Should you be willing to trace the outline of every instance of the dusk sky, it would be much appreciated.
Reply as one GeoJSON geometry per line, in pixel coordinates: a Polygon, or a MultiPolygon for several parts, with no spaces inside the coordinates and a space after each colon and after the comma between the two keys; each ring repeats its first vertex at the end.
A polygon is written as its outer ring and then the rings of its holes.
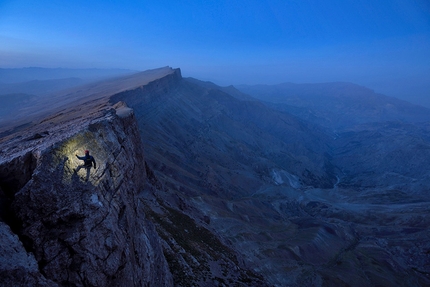
{"type": "Polygon", "coordinates": [[[40,67],[87,68],[121,68],[143,70],[167,66],[181,68],[183,75],[211,81],[219,85],[240,84],[271,84],[284,82],[303,83],[338,81],[346,81],[364,85],[378,92],[413,100],[422,97],[430,97],[430,0],[311,0],[189,1],[62,1],[52,0],[48,1],[0,0],[0,68],[40,67]]]}

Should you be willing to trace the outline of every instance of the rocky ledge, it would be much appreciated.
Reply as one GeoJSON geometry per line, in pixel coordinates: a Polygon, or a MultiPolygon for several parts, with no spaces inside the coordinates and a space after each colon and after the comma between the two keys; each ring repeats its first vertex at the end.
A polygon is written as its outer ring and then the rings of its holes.
{"type": "Polygon", "coordinates": [[[42,132],[38,131],[43,124],[32,129],[35,133],[28,136],[23,135],[11,140],[3,152],[10,156],[2,156],[0,170],[2,215],[1,219],[0,286],[28,285],[109,286],[172,286],[172,277],[163,254],[159,238],[153,226],[146,218],[142,208],[136,199],[145,182],[146,176],[142,146],[132,110],[120,103],[114,107],[102,106],[89,117],[76,116],[78,111],[58,115],[47,120],[58,124],[42,132]],[[75,173],[74,168],[81,163],[74,154],[82,154],[86,148],[94,154],[98,165],[88,173],[84,168],[75,173]],[[15,142],[16,146],[9,144],[15,142]]]}
{"type": "MultiPolygon", "coordinates": [[[[101,86],[85,97],[77,97],[75,103],[58,110],[27,128],[1,139],[0,170],[0,286],[172,286],[173,279],[163,253],[162,245],[154,226],[146,217],[143,207],[137,199],[146,181],[146,172],[142,144],[133,111],[123,103],[109,104],[109,96],[117,91],[101,86]],[[74,171],[81,162],[74,154],[82,155],[85,149],[91,150],[98,167],[87,172],[86,168],[74,171]]],[[[146,79],[154,80],[154,73],[141,77],[140,83],[147,83],[146,79]]],[[[172,73],[172,69],[154,72],[160,77],[172,73]]]]}

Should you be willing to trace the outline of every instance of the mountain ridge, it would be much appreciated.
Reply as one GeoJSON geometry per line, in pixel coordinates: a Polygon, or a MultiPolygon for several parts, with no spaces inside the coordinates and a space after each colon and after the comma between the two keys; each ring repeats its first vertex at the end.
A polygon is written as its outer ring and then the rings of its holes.
{"type": "MultiPolygon", "coordinates": [[[[6,286],[29,285],[54,286],[96,286],[100,284],[114,286],[174,286],[187,286],[191,283],[215,285],[233,282],[238,286],[267,286],[266,282],[257,273],[246,267],[240,254],[231,248],[209,227],[206,219],[195,209],[192,217],[182,212],[185,203],[171,198],[165,202],[160,202],[154,194],[159,182],[146,162],[134,112],[122,102],[109,104],[110,97],[124,85],[100,97],[94,88],[87,92],[92,96],[83,101],[75,101],[67,111],[52,114],[40,122],[1,139],[0,166],[0,234],[1,246],[0,283],[6,286]],[[72,169],[79,163],[74,153],[79,153],[89,148],[96,159],[98,168],[85,176],[84,168],[78,173],[72,169]]],[[[179,76],[181,71],[170,69],[149,71],[139,77],[137,91],[147,86],[164,89],[166,83],[179,76]]],[[[125,86],[136,89],[132,78],[125,86]]]]}
{"type": "MultiPolygon", "coordinates": [[[[415,169],[424,167],[429,156],[430,140],[427,136],[428,125],[402,122],[369,123],[334,134],[329,130],[256,100],[238,94],[237,90],[183,78],[179,69],[161,68],[114,82],[87,86],[86,90],[67,92],[63,95],[76,94],[74,101],[64,100],[60,110],[0,139],[0,195],[1,215],[1,233],[21,247],[18,256],[26,266],[14,279],[33,278],[48,286],[67,285],[69,279],[77,285],[94,285],[91,276],[99,269],[102,282],[129,283],[126,275],[135,265],[121,265],[129,259],[147,272],[156,272],[166,286],[217,286],[221,285],[256,286],[365,286],[378,284],[388,286],[424,286],[430,284],[426,270],[430,263],[428,236],[428,172],[424,171],[411,175],[415,169]],[[100,167],[86,184],[84,174],[73,175],[72,168],[78,164],[74,152],[83,150],[87,142],[100,167]],[[140,255],[134,259],[132,253],[118,247],[122,241],[136,247],[142,238],[149,238],[152,247],[146,250],[138,248],[140,255]],[[83,247],[80,242],[87,226],[102,229],[98,238],[83,247]],[[57,259],[71,275],[67,280],[54,268],[57,259]],[[112,264],[103,265],[91,254],[97,254],[112,264]],[[6,219],[11,213],[23,222],[6,219]],[[87,247],[95,248],[87,257],[87,247]],[[91,264],[88,270],[84,266],[87,259],[91,264]],[[52,211],[49,216],[40,206],[52,211]],[[51,262],[52,254],[61,255],[51,262]],[[137,239],[133,229],[141,232],[137,239]],[[22,235],[32,238],[29,242],[22,235]]],[[[9,249],[0,256],[12,262],[18,262],[9,249]]],[[[135,282],[155,283],[156,277],[137,277],[135,282]]]]}

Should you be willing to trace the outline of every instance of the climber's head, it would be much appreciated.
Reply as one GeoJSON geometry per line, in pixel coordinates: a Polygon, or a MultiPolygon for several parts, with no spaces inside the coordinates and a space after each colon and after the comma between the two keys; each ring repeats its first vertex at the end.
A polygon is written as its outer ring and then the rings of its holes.
{"type": "Polygon", "coordinates": [[[85,155],[89,155],[89,150],[85,150],[85,155]]]}

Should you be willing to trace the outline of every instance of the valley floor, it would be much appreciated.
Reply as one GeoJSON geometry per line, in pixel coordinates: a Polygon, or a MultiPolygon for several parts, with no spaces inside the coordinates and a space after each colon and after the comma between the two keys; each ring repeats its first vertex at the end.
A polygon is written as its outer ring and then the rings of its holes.
{"type": "Polygon", "coordinates": [[[242,251],[255,270],[264,275],[276,286],[368,286],[376,284],[382,286],[426,286],[430,284],[430,244],[428,240],[430,236],[430,209],[429,202],[421,199],[408,197],[398,191],[356,191],[338,188],[330,189],[297,189],[279,186],[262,189],[251,197],[231,202],[224,202],[224,206],[215,211],[209,207],[210,198],[195,198],[194,202],[204,210],[208,211],[213,219],[212,224],[227,237],[237,249],[242,251]]]}

